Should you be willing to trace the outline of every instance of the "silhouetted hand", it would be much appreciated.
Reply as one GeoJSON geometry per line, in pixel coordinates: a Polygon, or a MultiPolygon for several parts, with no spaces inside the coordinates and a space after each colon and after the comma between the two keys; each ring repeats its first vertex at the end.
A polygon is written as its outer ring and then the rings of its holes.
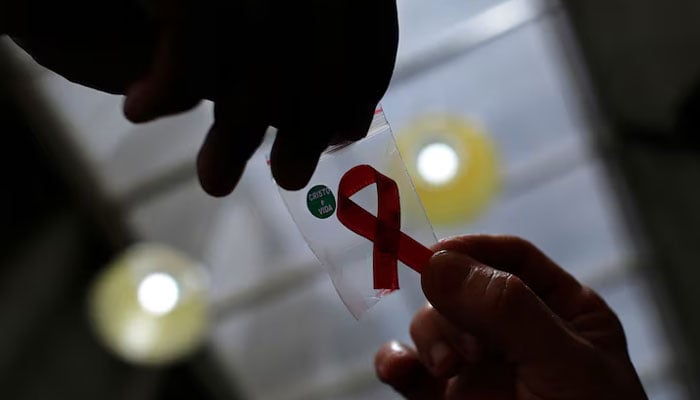
{"type": "Polygon", "coordinates": [[[210,194],[220,196],[230,193],[238,182],[248,159],[259,145],[269,125],[280,129],[270,157],[273,174],[280,185],[288,189],[299,189],[307,183],[323,150],[330,144],[361,139],[368,130],[375,107],[387,88],[394,66],[398,37],[395,0],[141,0],[88,1],[84,0],[0,0],[4,18],[0,19],[0,27],[40,63],[75,82],[112,93],[126,94],[125,114],[133,122],[144,122],[188,110],[204,99],[214,100],[215,121],[199,154],[198,167],[201,183],[210,194]]]}
{"type": "Polygon", "coordinates": [[[641,400],[647,398],[629,358],[623,329],[615,314],[598,295],[578,282],[528,242],[513,237],[465,236],[440,243],[430,265],[422,274],[423,289],[432,306],[417,312],[410,329],[416,349],[392,341],[377,352],[376,365],[378,376],[408,399],[493,400],[595,400],[612,399],[641,400]]]}

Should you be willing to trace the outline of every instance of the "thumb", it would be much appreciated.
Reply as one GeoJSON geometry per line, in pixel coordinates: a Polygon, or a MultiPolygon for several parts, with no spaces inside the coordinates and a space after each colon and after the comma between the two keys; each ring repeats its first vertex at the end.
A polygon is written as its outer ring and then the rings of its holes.
{"type": "Polygon", "coordinates": [[[491,343],[511,362],[517,363],[543,361],[549,361],[572,353],[571,348],[577,343],[573,335],[555,313],[551,311],[523,281],[515,275],[494,269],[458,252],[450,251],[442,251],[435,254],[431,259],[428,267],[422,272],[422,287],[427,298],[436,310],[457,327],[474,334],[491,343]]]}

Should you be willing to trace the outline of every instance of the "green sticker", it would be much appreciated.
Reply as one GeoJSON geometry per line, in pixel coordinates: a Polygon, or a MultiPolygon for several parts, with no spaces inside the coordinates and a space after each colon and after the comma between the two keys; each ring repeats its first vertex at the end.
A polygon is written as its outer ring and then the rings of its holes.
{"type": "Polygon", "coordinates": [[[334,214],[336,207],[336,200],[331,190],[327,187],[323,185],[317,185],[310,189],[307,195],[307,205],[310,212],[316,217],[322,219],[326,219],[330,217],[334,214]]]}

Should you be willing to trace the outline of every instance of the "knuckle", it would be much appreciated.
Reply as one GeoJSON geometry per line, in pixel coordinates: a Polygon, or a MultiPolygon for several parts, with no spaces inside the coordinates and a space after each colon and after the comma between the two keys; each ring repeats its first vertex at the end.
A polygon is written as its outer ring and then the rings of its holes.
{"type": "Polygon", "coordinates": [[[584,306],[589,309],[595,309],[608,308],[607,303],[603,300],[601,296],[596,293],[593,289],[585,285],[581,285],[581,297],[583,298],[584,306]]]}
{"type": "Polygon", "coordinates": [[[504,240],[513,251],[515,253],[519,255],[522,260],[531,260],[529,259],[540,257],[542,253],[539,248],[529,241],[523,238],[516,236],[505,236],[504,240]]]}
{"type": "Polygon", "coordinates": [[[622,323],[617,315],[608,305],[603,298],[590,288],[586,286],[582,286],[580,294],[580,310],[577,317],[573,319],[571,323],[575,330],[586,337],[593,343],[598,346],[606,345],[611,348],[622,349],[626,349],[626,337],[622,323]]]}
{"type": "Polygon", "coordinates": [[[517,276],[510,274],[506,274],[501,278],[500,289],[500,295],[498,305],[502,314],[509,315],[522,304],[530,293],[528,288],[524,282],[517,276]]]}
{"type": "Polygon", "coordinates": [[[503,236],[504,241],[509,242],[511,245],[519,247],[526,249],[534,249],[535,247],[531,242],[519,236],[510,235],[507,235],[503,236]]]}
{"type": "Polygon", "coordinates": [[[495,270],[491,273],[483,294],[484,298],[488,305],[488,309],[492,316],[500,320],[506,319],[519,309],[529,292],[528,288],[520,278],[512,274],[495,270]]]}
{"type": "Polygon", "coordinates": [[[519,249],[523,251],[530,251],[537,250],[537,247],[529,241],[521,237],[517,236],[510,235],[506,235],[502,237],[503,242],[508,244],[510,247],[519,249]]]}
{"type": "Polygon", "coordinates": [[[591,310],[597,311],[604,316],[610,330],[620,335],[624,336],[624,329],[621,321],[615,312],[599,294],[589,287],[584,286],[582,290],[586,299],[587,305],[591,310]]]}
{"type": "Polygon", "coordinates": [[[610,319],[617,321],[619,324],[619,319],[616,314],[603,298],[596,292],[591,288],[587,286],[582,286],[581,290],[584,301],[584,308],[591,311],[595,311],[602,312],[608,315],[610,319]]]}

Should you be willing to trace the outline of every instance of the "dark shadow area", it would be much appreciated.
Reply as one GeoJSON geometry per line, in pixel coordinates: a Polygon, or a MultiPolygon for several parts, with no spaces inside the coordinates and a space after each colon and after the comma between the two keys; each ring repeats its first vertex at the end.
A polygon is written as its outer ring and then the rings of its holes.
{"type": "Polygon", "coordinates": [[[28,399],[214,399],[212,392],[193,370],[193,362],[165,369],[148,369],[128,365],[109,354],[96,340],[88,320],[85,302],[89,286],[96,274],[119,250],[96,222],[86,213],[54,162],[55,157],[23,119],[20,110],[5,96],[0,96],[0,128],[4,142],[0,159],[0,181],[2,185],[0,206],[0,398],[17,400],[28,399]]]}

